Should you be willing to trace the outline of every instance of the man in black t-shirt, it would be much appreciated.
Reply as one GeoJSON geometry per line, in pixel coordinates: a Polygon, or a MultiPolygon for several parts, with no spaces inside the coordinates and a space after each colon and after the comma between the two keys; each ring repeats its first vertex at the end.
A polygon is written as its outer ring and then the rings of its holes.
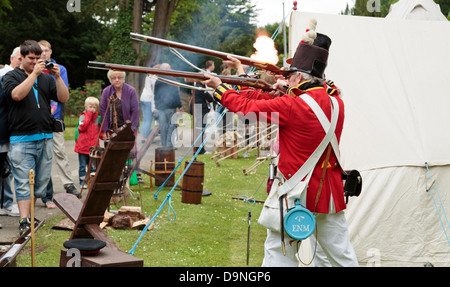
{"type": "Polygon", "coordinates": [[[50,105],[50,99],[63,103],[69,99],[69,92],[60,75],[59,65],[54,64],[50,71],[54,78],[50,75],[41,72],[46,68],[45,62],[40,57],[42,50],[38,43],[29,39],[20,45],[20,52],[22,59],[21,65],[8,73],[3,78],[3,88],[6,95],[8,110],[8,119],[10,134],[10,156],[16,196],[20,214],[19,229],[19,235],[23,234],[30,226],[30,203],[30,193],[29,174],[30,170],[34,170],[35,174],[34,194],[36,198],[43,197],[46,192],[46,187],[49,181],[51,173],[53,148],[53,132],[50,105]]]}

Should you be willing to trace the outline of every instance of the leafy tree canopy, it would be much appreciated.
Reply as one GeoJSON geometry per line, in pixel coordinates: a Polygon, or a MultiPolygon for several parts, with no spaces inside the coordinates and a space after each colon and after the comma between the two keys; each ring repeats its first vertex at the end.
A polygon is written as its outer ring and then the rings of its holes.
{"type": "MultiPolygon", "coordinates": [[[[147,50],[144,42],[138,55],[129,44],[121,45],[121,39],[125,39],[132,29],[128,22],[135,20],[129,10],[125,11],[119,7],[133,7],[134,0],[102,0],[80,1],[81,13],[67,11],[67,0],[42,1],[34,0],[0,0],[0,15],[2,22],[0,29],[0,62],[7,65],[12,50],[27,39],[39,40],[44,39],[52,44],[53,58],[68,69],[70,88],[84,87],[86,80],[99,79],[107,83],[104,71],[87,68],[88,61],[97,60],[112,61],[132,64],[132,59],[144,59],[147,50]]],[[[254,52],[253,45],[257,28],[254,23],[255,9],[250,0],[177,0],[176,9],[172,15],[169,32],[167,38],[181,42],[240,55],[248,56],[254,52]]],[[[150,36],[155,20],[155,6],[165,0],[158,0],[147,6],[148,10],[142,12],[142,33],[150,36]]],[[[166,49],[163,60],[172,63],[173,67],[179,69],[187,69],[186,65],[177,59],[166,49]]],[[[209,58],[205,56],[191,53],[189,60],[200,66],[209,58]]],[[[222,60],[215,58],[218,68],[222,60]]]]}
{"type": "Polygon", "coordinates": [[[11,5],[9,1],[10,0],[0,0],[0,20],[2,16],[6,14],[7,11],[11,9],[11,5]]]}
{"type": "MultiPolygon", "coordinates": [[[[172,40],[188,44],[238,55],[248,56],[253,53],[253,49],[252,45],[255,39],[256,26],[251,23],[255,16],[255,9],[249,0],[201,0],[193,1],[181,2],[178,10],[174,13],[171,26],[168,37],[172,40]]],[[[199,67],[203,67],[206,60],[214,60],[216,63],[216,72],[220,72],[219,68],[222,61],[219,59],[199,54],[187,53],[180,51],[188,60],[199,67]]],[[[189,69],[190,67],[178,60],[174,60],[174,56],[168,51],[163,59],[172,63],[173,67],[179,69],[189,69]]]]}
{"type": "Polygon", "coordinates": [[[5,64],[9,64],[10,55],[14,48],[18,46],[24,41],[30,39],[38,41],[44,39],[51,43],[53,52],[52,57],[59,63],[63,65],[67,68],[71,87],[83,86],[86,79],[96,77],[95,72],[87,68],[88,61],[95,59],[96,55],[101,54],[106,50],[110,37],[107,26],[103,25],[88,13],[90,4],[85,1],[81,2],[81,13],[74,12],[70,13],[67,9],[67,0],[40,1],[36,0],[13,0],[11,4],[12,9],[5,14],[2,18],[2,25],[0,25],[0,55],[1,63],[5,64]]]}

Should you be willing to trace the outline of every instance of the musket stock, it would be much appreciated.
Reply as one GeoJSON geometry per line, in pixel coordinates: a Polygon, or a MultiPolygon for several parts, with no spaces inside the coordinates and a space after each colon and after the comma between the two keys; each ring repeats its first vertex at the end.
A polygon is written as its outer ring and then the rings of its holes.
{"type": "MultiPolygon", "coordinates": [[[[155,75],[168,76],[179,78],[193,79],[203,81],[209,78],[202,73],[180,71],[176,70],[170,70],[151,68],[136,66],[107,63],[99,62],[89,61],[89,68],[106,69],[121,70],[119,71],[132,72],[143,73],[155,75]]],[[[213,75],[219,78],[222,82],[234,85],[244,86],[251,87],[268,91],[274,90],[271,84],[267,83],[266,81],[254,78],[250,78],[231,76],[213,75]]]]}
{"type": "Polygon", "coordinates": [[[269,71],[276,74],[281,74],[281,69],[277,66],[273,64],[252,59],[247,57],[236,55],[231,54],[210,49],[200,47],[181,43],[164,39],[139,34],[135,33],[130,33],[132,39],[137,40],[144,40],[148,42],[168,47],[180,49],[216,57],[220,58],[223,60],[228,60],[229,55],[240,60],[242,64],[247,65],[269,71]]]}

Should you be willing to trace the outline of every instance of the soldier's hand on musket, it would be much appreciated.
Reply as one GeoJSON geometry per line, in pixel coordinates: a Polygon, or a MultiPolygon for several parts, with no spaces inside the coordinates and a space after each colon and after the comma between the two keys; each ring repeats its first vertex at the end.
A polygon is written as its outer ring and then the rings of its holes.
{"type": "MultiPolygon", "coordinates": [[[[285,77],[281,74],[276,74],[272,73],[272,74],[274,77],[276,82],[275,83],[273,86],[274,91],[269,92],[269,96],[270,95],[275,98],[281,96],[285,94],[288,88],[288,86],[285,77]]],[[[280,69],[282,71],[286,69],[283,67],[280,69]]]]}
{"type": "Polygon", "coordinates": [[[236,70],[238,75],[245,74],[244,68],[243,68],[240,60],[230,55],[229,55],[226,57],[230,60],[224,60],[223,63],[227,65],[230,68],[236,70]]]}
{"type": "Polygon", "coordinates": [[[286,81],[285,81],[282,79],[277,79],[276,83],[273,85],[273,89],[275,90],[269,92],[268,94],[275,98],[275,97],[279,97],[285,94],[288,87],[286,81]]]}
{"type": "Polygon", "coordinates": [[[222,94],[228,89],[232,89],[231,88],[227,83],[223,84],[220,78],[207,74],[203,75],[208,79],[202,82],[205,85],[209,87],[214,89],[213,96],[213,98],[216,102],[221,103],[222,94]]]}
{"type": "Polygon", "coordinates": [[[204,74],[205,77],[210,78],[206,80],[201,82],[203,84],[211,88],[215,89],[223,82],[217,77],[213,76],[209,74],[204,74]]]}

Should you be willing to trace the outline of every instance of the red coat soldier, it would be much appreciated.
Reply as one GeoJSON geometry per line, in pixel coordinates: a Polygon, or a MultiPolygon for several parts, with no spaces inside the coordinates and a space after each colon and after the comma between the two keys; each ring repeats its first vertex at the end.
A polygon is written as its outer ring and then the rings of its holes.
{"type": "MultiPolygon", "coordinates": [[[[305,94],[312,98],[321,108],[330,122],[332,110],[331,98],[335,99],[339,107],[339,112],[335,132],[338,143],[343,129],[344,119],[344,104],[336,88],[325,81],[324,76],[331,40],[327,35],[315,33],[314,28],[306,31],[311,41],[302,41],[298,46],[294,57],[287,62],[291,64],[289,69],[283,72],[288,88],[285,94],[276,97],[272,94],[246,90],[241,92],[235,90],[215,77],[211,77],[205,84],[215,89],[214,97],[232,112],[255,113],[261,117],[267,117],[267,122],[279,125],[279,143],[278,176],[288,181],[313,153],[324,137],[326,133],[315,113],[310,106],[301,96],[305,94]]],[[[339,150],[329,148],[331,153],[324,152],[313,169],[306,193],[306,199],[303,203],[307,209],[314,213],[317,225],[316,232],[311,236],[312,250],[317,250],[314,260],[315,266],[357,266],[358,264],[354,251],[349,241],[346,219],[343,211],[346,207],[341,172],[341,167],[338,162],[339,150]]],[[[296,241],[285,234],[269,229],[265,247],[264,266],[298,266],[299,262],[296,256],[298,244],[286,244],[286,257],[280,242],[285,236],[290,243],[296,241]]],[[[243,69],[238,59],[230,58],[227,64],[236,69],[239,73],[243,73],[243,69]]],[[[273,87],[278,89],[283,87],[279,82],[273,87]]],[[[273,186],[271,192],[277,192],[277,187],[273,186]]]]}

